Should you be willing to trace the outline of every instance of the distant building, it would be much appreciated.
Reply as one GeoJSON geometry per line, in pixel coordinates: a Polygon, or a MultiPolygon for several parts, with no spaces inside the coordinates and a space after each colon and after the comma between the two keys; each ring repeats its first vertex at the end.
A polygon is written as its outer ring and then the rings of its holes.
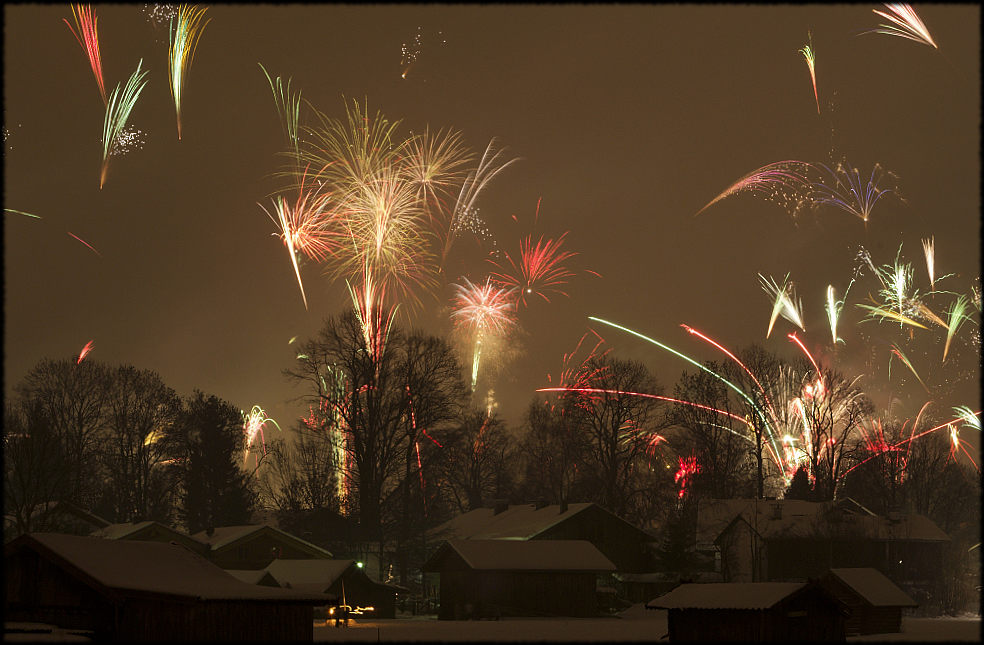
{"type": "Polygon", "coordinates": [[[208,545],[207,557],[223,569],[250,570],[262,569],[277,559],[332,559],[332,554],[324,549],[285,532],[267,525],[245,525],[239,526],[217,527],[213,530],[202,531],[190,537],[208,545]]]}
{"type": "Polygon", "coordinates": [[[680,585],[672,591],[647,603],[648,609],[663,609],[668,611],[668,634],[670,642],[710,642],[723,641],[766,642],[845,641],[844,619],[846,611],[832,595],[815,583],[792,583],[758,582],[754,583],[713,583],[680,585]]]}
{"type": "Polygon", "coordinates": [[[5,540],[18,536],[26,529],[32,532],[57,532],[78,535],[87,535],[94,530],[109,526],[110,522],[97,515],[70,502],[64,501],[58,501],[41,504],[33,510],[29,518],[18,522],[18,518],[10,514],[4,515],[4,530],[5,540]]]}
{"type": "Polygon", "coordinates": [[[501,616],[559,616],[588,617],[598,614],[597,575],[614,572],[615,565],[589,542],[582,540],[452,540],[444,543],[423,566],[424,571],[440,573],[440,600],[439,619],[495,618],[501,616]]]}
{"type": "Polygon", "coordinates": [[[181,545],[200,555],[207,556],[209,549],[208,545],[185,534],[155,521],[145,521],[134,523],[123,523],[111,524],[92,532],[91,536],[107,539],[152,541],[167,543],[173,542],[181,545]]]}
{"type": "Polygon", "coordinates": [[[573,503],[566,505],[546,505],[534,504],[512,505],[500,503],[494,507],[477,509],[454,518],[430,531],[430,538],[436,540],[486,540],[490,539],[509,540],[586,540],[592,544],[613,563],[619,572],[644,572],[653,570],[652,548],[656,538],[594,503],[573,503]]]}
{"type": "Polygon", "coordinates": [[[133,641],[311,641],[313,637],[313,606],[335,602],[330,596],[263,587],[244,583],[182,546],[148,541],[112,540],[47,533],[25,534],[5,545],[5,621],[52,624],[64,629],[92,631],[96,640],[133,641]]]}
{"type": "Polygon", "coordinates": [[[918,604],[903,591],[877,570],[870,568],[836,568],[828,572],[820,581],[821,585],[848,607],[850,613],[846,620],[846,632],[848,636],[872,634],[895,633],[901,632],[902,610],[916,608],[918,604]]]}
{"type": "Polygon", "coordinates": [[[282,587],[337,596],[354,609],[371,607],[372,609],[365,612],[367,616],[375,618],[395,618],[396,597],[399,588],[374,581],[351,559],[337,560],[313,559],[309,560],[291,559],[278,559],[269,564],[265,570],[282,587]]]}

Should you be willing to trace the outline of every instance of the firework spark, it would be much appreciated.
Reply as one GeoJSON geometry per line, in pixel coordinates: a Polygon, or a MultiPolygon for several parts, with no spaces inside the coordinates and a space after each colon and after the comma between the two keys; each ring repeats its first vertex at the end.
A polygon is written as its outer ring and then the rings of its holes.
{"type": "Polygon", "coordinates": [[[945,362],[952,340],[960,326],[969,318],[967,310],[970,303],[966,295],[961,294],[950,306],[947,312],[947,333],[942,360],[945,362]]]}
{"type": "Polygon", "coordinates": [[[927,394],[930,394],[930,390],[917,372],[909,359],[898,347],[899,346],[893,344],[891,350],[893,355],[899,358],[908,368],[927,392],[927,394]]]}
{"type": "Polygon", "coordinates": [[[846,300],[846,292],[844,299],[838,300],[833,286],[828,284],[826,295],[825,310],[827,314],[831,334],[832,342],[835,346],[838,342],[844,343],[843,339],[838,336],[837,329],[839,318],[846,300]]]}
{"type": "Polygon", "coordinates": [[[889,24],[880,24],[878,28],[866,31],[861,33],[876,33],[900,37],[938,49],[940,49],[929,33],[928,29],[910,5],[903,3],[884,3],[890,14],[876,9],[872,9],[873,13],[889,21],[889,24]]]}
{"type": "Polygon", "coordinates": [[[131,111],[147,83],[146,77],[148,73],[146,70],[141,71],[142,59],[138,63],[137,68],[121,91],[119,83],[111,94],[106,107],[103,130],[103,158],[100,176],[100,189],[104,186],[109,161],[115,144],[121,132],[125,131],[131,111]]]}
{"type": "Polygon", "coordinates": [[[808,37],[809,43],[798,51],[804,56],[809,69],[815,94],[815,98],[817,107],[818,115],[820,114],[820,108],[817,90],[815,64],[815,53],[812,47],[812,33],[808,32],[808,37]]]}
{"type": "Polygon", "coordinates": [[[78,241],[91,250],[99,256],[102,257],[100,253],[92,246],[86,241],[70,232],[67,231],[67,234],[78,241]]]}
{"type": "Polygon", "coordinates": [[[463,278],[464,285],[453,285],[455,293],[451,318],[459,328],[464,329],[474,336],[474,346],[471,385],[472,393],[475,390],[483,344],[489,337],[501,336],[517,324],[513,313],[514,305],[510,300],[508,291],[493,284],[489,277],[484,284],[473,284],[469,279],[463,278]]]}
{"type": "Polygon", "coordinates": [[[245,448],[244,451],[244,463],[247,459],[256,440],[257,436],[259,436],[263,454],[266,454],[264,431],[264,427],[267,422],[271,422],[280,431],[280,427],[274,419],[267,417],[266,413],[259,405],[254,405],[249,413],[241,412],[243,419],[243,427],[245,448]]]}
{"type": "Polygon", "coordinates": [[[772,277],[767,278],[759,274],[760,282],[763,288],[773,299],[773,306],[766,338],[770,336],[775,322],[779,315],[805,331],[802,319],[802,301],[796,299],[793,283],[789,281],[789,274],[787,274],[781,287],[772,277]]]}
{"type": "Polygon", "coordinates": [[[811,164],[794,160],[785,160],[766,165],[746,175],[724,190],[696,213],[698,215],[714,204],[730,196],[743,192],[752,192],[761,194],[768,200],[779,204],[794,216],[807,202],[807,193],[811,185],[808,173],[811,164]]]}
{"type": "Polygon", "coordinates": [[[118,133],[112,144],[109,154],[117,157],[125,155],[134,150],[142,149],[146,142],[145,133],[134,126],[127,125],[118,133]]]}
{"type": "Polygon", "coordinates": [[[921,239],[922,243],[931,290],[935,290],[935,237],[931,237],[926,239],[921,239]]]}
{"type": "Polygon", "coordinates": [[[76,38],[88,58],[104,104],[107,104],[107,97],[103,77],[97,30],[97,19],[90,5],[72,4],[71,7],[75,24],[74,29],[67,19],[63,19],[76,38]]]}
{"type": "Polygon", "coordinates": [[[82,349],[79,355],[77,360],[77,364],[80,364],[92,350],[93,348],[94,341],[90,339],[82,349]]]}
{"type": "Polygon", "coordinates": [[[813,167],[822,171],[823,177],[811,185],[810,199],[816,206],[831,205],[859,218],[866,223],[870,220],[872,210],[879,199],[886,194],[898,194],[895,174],[886,172],[876,162],[867,180],[863,180],[859,170],[842,160],[833,169],[823,164],[814,164],[813,167]],[[880,188],[879,183],[886,177],[893,182],[892,188],[880,188]]]}
{"type": "Polygon", "coordinates": [[[291,93],[290,83],[292,79],[288,78],[285,86],[280,76],[273,80],[262,64],[258,63],[269,83],[274,99],[277,111],[280,118],[285,140],[292,151],[295,159],[299,159],[300,155],[299,148],[299,121],[301,92],[291,93]]]}
{"type": "Polygon", "coordinates": [[[534,245],[530,235],[520,241],[520,251],[518,261],[505,252],[505,258],[509,266],[492,261],[500,270],[491,275],[500,284],[514,294],[517,301],[526,306],[526,295],[535,293],[550,303],[548,293],[568,295],[560,288],[576,275],[563,263],[578,253],[562,249],[566,236],[566,232],[556,239],[540,237],[534,245]]]}
{"type": "Polygon", "coordinates": [[[182,4],[177,12],[176,18],[171,20],[169,34],[169,82],[172,96],[175,103],[178,137],[181,141],[182,130],[181,117],[181,106],[184,85],[190,65],[192,64],[198,41],[210,19],[202,21],[207,8],[200,8],[196,5],[182,4]]]}
{"type": "Polygon", "coordinates": [[[401,67],[402,69],[401,78],[405,79],[411,68],[417,60],[420,54],[422,46],[422,27],[418,26],[417,30],[413,39],[410,44],[404,43],[401,48],[401,67]]]}

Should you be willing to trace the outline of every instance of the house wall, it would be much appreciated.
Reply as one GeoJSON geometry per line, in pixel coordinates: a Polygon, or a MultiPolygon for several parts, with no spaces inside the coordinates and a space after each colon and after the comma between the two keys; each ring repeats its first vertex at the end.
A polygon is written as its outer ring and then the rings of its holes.
{"type": "Polygon", "coordinates": [[[589,541],[610,560],[614,563],[619,572],[650,572],[654,566],[647,545],[650,539],[598,507],[593,506],[587,508],[566,520],[536,535],[534,539],[565,540],[579,539],[589,541]]]}
{"type": "Polygon", "coordinates": [[[313,640],[313,610],[311,606],[265,601],[224,601],[188,602],[135,599],[128,599],[120,613],[118,640],[124,641],[217,642],[250,642],[295,641],[309,642],[313,640]]]}
{"type": "Polygon", "coordinates": [[[901,631],[901,607],[874,607],[855,591],[838,578],[829,574],[822,579],[821,584],[826,589],[848,608],[849,614],[845,621],[845,628],[847,635],[854,635],[888,633],[897,633],[901,631]]]}
{"type": "Polygon", "coordinates": [[[343,581],[345,602],[352,607],[361,606],[371,606],[375,608],[368,616],[375,618],[395,618],[395,608],[396,604],[395,593],[391,590],[370,580],[366,575],[359,570],[350,566],[343,574],[325,593],[337,595],[341,601],[343,594],[343,581]]]}
{"type": "Polygon", "coordinates": [[[439,618],[460,620],[473,616],[560,616],[587,617],[597,615],[596,576],[592,573],[566,572],[520,572],[502,571],[446,570],[441,573],[439,618]]]}
{"type": "Polygon", "coordinates": [[[770,563],[763,541],[755,535],[751,528],[743,522],[734,522],[727,531],[721,534],[719,542],[721,557],[721,575],[724,582],[757,582],[766,580],[763,575],[770,563]]]}

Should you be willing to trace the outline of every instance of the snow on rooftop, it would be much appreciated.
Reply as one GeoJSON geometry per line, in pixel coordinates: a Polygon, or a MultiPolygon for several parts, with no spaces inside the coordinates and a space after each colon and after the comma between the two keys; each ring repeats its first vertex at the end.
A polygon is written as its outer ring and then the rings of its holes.
{"type": "Polygon", "coordinates": [[[290,584],[291,588],[297,589],[303,586],[319,586],[322,591],[332,585],[355,561],[351,559],[330,560],[326,559],[276,559],[265,568],[283,588],[290,584]]]}
{"type": "Polygon", "coordinates": [[[918,606],[916,602],[889,579],[880,572],[872,568],[836,568],[830,570],[830,573],[838,578],[869,602],[872,606],[890,606],[913,607],[918,606]]]}
{"type": "Polygon", "coordinates": [[[529,539],[562,521],[566,520],[589,507],[592,503],[571,503],[565,512],[561,513],[559,505],[549,505],[538,509],[532,504],[512,505],[496,514],[493,508],[481,508],[470,511],[448,521],[433,530],[433,535],[452,539],[529,539]]]}
{"type": "Polygon", "coordinates": [[[91,536],[109,539],[119,539],[137,532],[155,523],[151,521],[143,521],[135,523],[128,522],[111,524],[103,528],[95,530],[90,534],[91,536]]]}
{"type": "Polygon", "coordinates": [[[646,604],[648,608],[661,609],[767,609],[793,593],[805,587],[807,583],[767,582],[754,583],[712,583],[684,584],[646,604]]]}
{"type": "Polygon", "coordinates": [[[194,539],[211,545],[211,550],[215,551],[223,548],[239,540],[264,530],[277,534],[287,539],[301,544],[317,552],[324,554],[327,559],[332,555],[326,550],[302,539],[272,526],[265,524],[257,525],[244,525],[221,527],[214,528],[213,533],[210,537],[207,531],[202,531],[190,536],[194,539]]]}
{"type": "Polygon", "coordinates": [[[323,597],[293,593],[280,589],[252,585],[241,581],[202,557],[181,546],[149,541],[110,540],[53,533],[32,533],[22,537],[32,549],[31,540],[39,544],[109,588],[193,597],[201,599],[304,600],[323,602],[323,597]]]}
{"type": "Polygon", "coordinates": [[[545,540],[523,541],[491,539],[493,540],[452,540],[447,543],[447,547],[457,552],[471,568],[483,570],[523,570],[540,571],[555,570],[578,571],[615,571],[615,565],[589,542],[582,540],[545,540]]]}

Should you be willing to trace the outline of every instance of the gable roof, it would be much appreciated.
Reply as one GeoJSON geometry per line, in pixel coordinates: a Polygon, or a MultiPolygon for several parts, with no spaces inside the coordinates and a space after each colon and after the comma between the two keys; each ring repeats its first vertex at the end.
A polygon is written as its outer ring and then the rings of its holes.
{"type": "Polygon", "coordinates": [[[836,577],[853,590],[871,605],[877,607],[891,606],[908,607],[917,607],[918,605],[915,601],[889,579],[876,569],[870,568],[836,568],[830,570],[830,575],[836,577]]]}
{"type": "Polygon", "coordinates": [[[302,550],[307,551],[316,556],[330,559],[332,554],[326,550],[302,539],[269,525],[244,525],[221,527],[216,527],[210,537],[205,530],[190,536],[194,539],[209,545],[212,552],[216,552],[230,547],[242,540],[256,535],[260,533],[266,533],[278,539],[290,542],[302,550]]]}
{"type": "Polygon", "coordinates": [[[316,589],[320,592],[324,592],[340,578],[356,561],[349,559],[330,560],[326,559],[276,559],[265,568],[281,587],[289,587],[295,589],[316,589]]]}
{"type": "Polygon", "coordinates": [[[538,508],[532,504],[511,505],[497,513],[491,508],[482,508],[473,510],[453,518],[430,531],[431,537],[439,539],[496,539],[527,540],[532,539],[559,524],[592,508],[611,517],[615,521],[623,524],[647,539],[654,539],[649,534],[600,506],[593,503],[570,503],[562,513],[560,505],[549,505],[538,508]]]}
{"type": "Polygon", "coordinates": [[[808,583],[772,582],[756,582],[754,583],[700,583],[682,584],[671,591],[647,603],[646,608],[671,609],[769,609],[782,600],[806,587],[808,583]]]}
{"type": "Polygon", "coordinates": [[[6,558],[21,549],[33,550],[90,584],[94,583],[103,589],[174,596],[203,600],[254,600],[325,603],[326,597],[320,594],[303,594],[280,589],[261,587],[242,582],[202,557],[181,546],[151,541],[114,540],[49,533],[33,533],[21,536],[4,547],[6,558]]]}
{"type": "Polygon", "coordinates": [[[249,584],[259,585],[273,587],[279,587],[281,586],[273,576],[269,572],[264,569],[254,570],[240,570],[224,569],[227,573],[240,580],[249,584]]]}
{"type": "Polygon", "coordinates": [[[584,540],[536,540],[530,541],[492,539],[488,540],[451,540],[444,543],[423,566],[425,570],[438,570],[440,563],[449,552],[455,552],[472,569],[480,570],[531,571],[567,571],[590,572],[614,571],[616,566],[592,544],[584,540]]]}

